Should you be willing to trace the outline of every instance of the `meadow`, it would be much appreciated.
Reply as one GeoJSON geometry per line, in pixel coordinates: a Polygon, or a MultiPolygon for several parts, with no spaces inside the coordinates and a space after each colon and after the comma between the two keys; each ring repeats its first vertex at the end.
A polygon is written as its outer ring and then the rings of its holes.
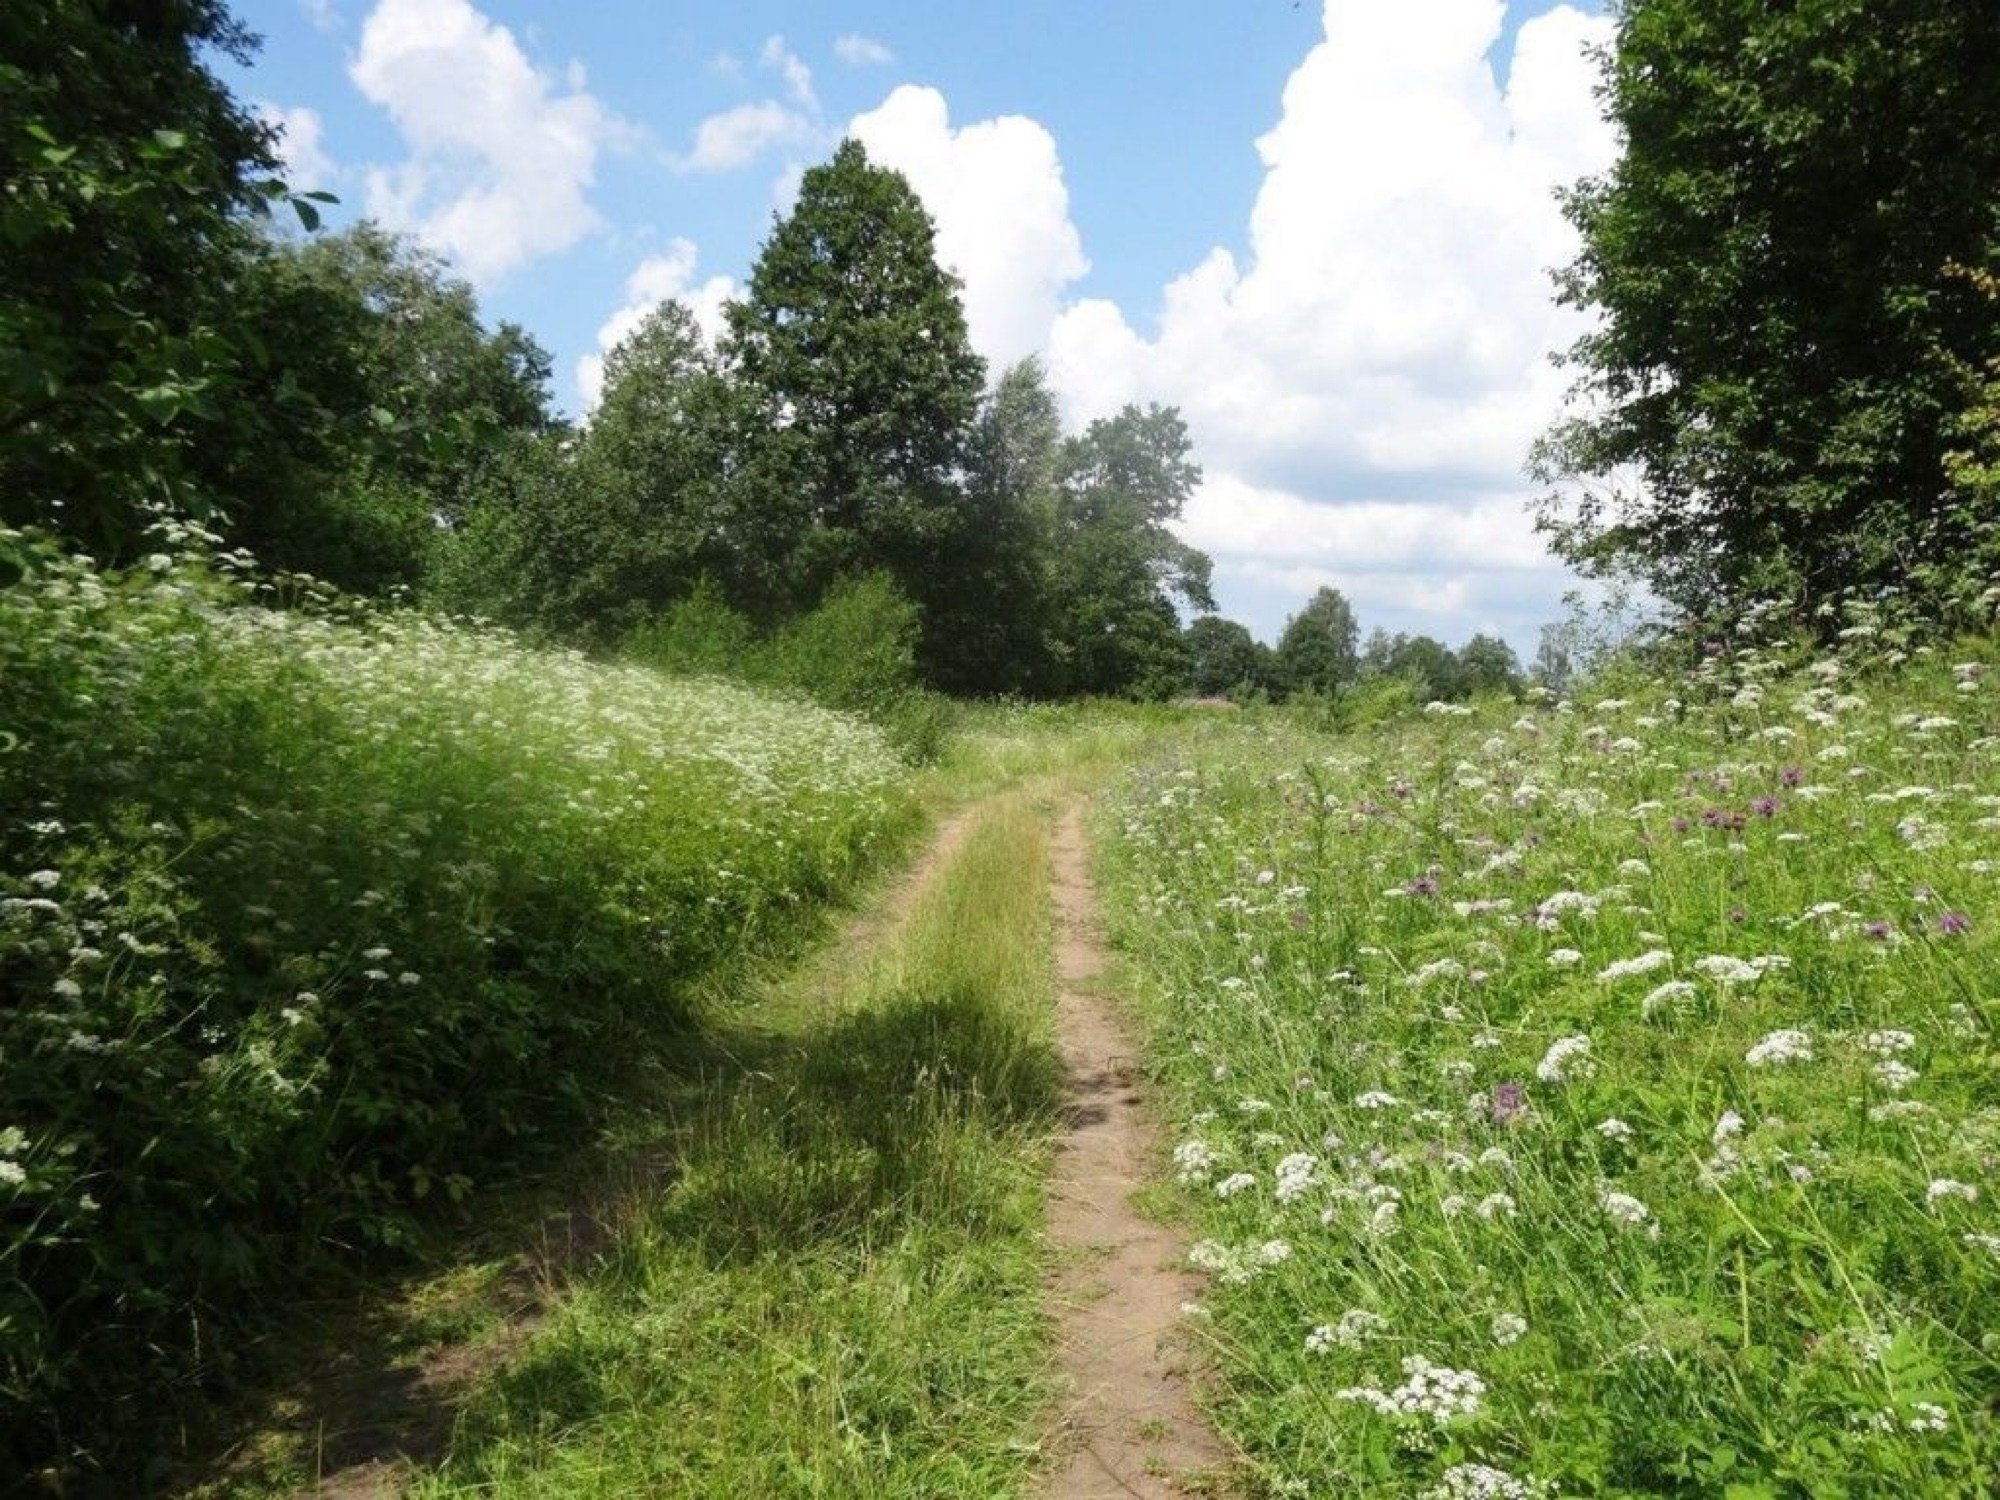
{"type": "Polygon", "coordinates": [[[1171,1164],[1211,1290],[1189,1310],[1217,1364],[1213,1410],[1267,1494],[1514,1500],[1551,1495],[1977,1495],[2000,1473],[2000,1081],[1993,1029],[2000,1006],[2000,674],[1991,643],[1911,648],[1859,616],[1825,652],[1749,632],[1709,644],[1686,669],[1613,670],[1574,699],[1446,705],[1362,735],[1330,739],[1274,717],[1129,774],[1100,822],[1129,984],[1145,1017],[1173,1140],[1171,1164]]]}
{"type": "Polygon", "coordinates": [[[807,914],[841,891],[914,824],[908,767],[877,728],[798,699],[524,647],[509,637],[443,618],[357,608],[306,582],[264,578],[186,536],[141,567],[110,574],[16,532],[0,532],[0,688],[0,978],[12,999],[0,1022],[0,1453],[25,1466],[121,1463],[154,1449],[147,1423],[233,1368],[236,1335],[337,1258],[402,1246],[442,1206],[476,1199],[485,1177],[558,1149],[607,1107],[623,1070],[690,1023],[690,984],[751,953],[794,942],[807,914]]]}

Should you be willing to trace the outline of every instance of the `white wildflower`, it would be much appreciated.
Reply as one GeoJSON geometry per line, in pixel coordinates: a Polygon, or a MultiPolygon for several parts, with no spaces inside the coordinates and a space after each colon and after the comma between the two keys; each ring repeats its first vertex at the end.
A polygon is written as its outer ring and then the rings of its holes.
{"type": "Polygon", "coordinates": [[[1599,972],[1598,977],[1602,982],[1613,982],[1626,978],[1655,971],[1673,963],[1673,954],[1666,949],[1656,948],[1631,958],[1615,961],[1599,972]]]}
{"type": "Polygon", "coordinates": [[[1547,1083],[1556,1084],[1564,1082],[1571,1078],[1588,1076],[1590,1069],[1589,1053],[1591,1046],[1589,1036],[1573,1035],[1559,1038],[1551,1044],[1536,1070],[1538,1078],[1547,1083]]]}
{"type": "Polygon", "coordinates": [[[1794,1028],[1771,1032],[1745,1054],[1745,1060],[1751,1067],[1778,1066],[1801,1061],[1812,1061],[1814,1054],[1811,1039],[1807,1032],[1794,1028]]]}
{"type": "Polygon", "coordinates": [[[1526,1319],[1515,1313],[1501,1312],[1493,1318],[1490,1331],[1494,1342],[1503,1347],[1512,1345],[1525,1335],[1529,1326],[1526,1319]]]}

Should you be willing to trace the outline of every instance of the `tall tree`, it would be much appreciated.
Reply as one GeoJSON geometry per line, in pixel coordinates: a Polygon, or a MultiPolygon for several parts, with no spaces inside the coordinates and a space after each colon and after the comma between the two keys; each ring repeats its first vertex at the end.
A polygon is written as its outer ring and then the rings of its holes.
{"type": "Polygon", "coordinates": [[[1951,500],[1945,460],[1971,393],[1961,375],[2000,357],[2000,309],[1967,274],[2000,266],[2000,7],[1953,0],[1623,0],[1600,91],[1624,139],[1623,157],[1607,175],[1579,183],[1565,202],[1584,249],[1559,280],[1562,300],[1595,316],[1568,358],[1579,373],[1576,412],[1542,442],[1536,467],[1553,485],[1541,518],[1568,559],[1596,571],[1637,568],[1665,598],[1695,611],[1769,587],[1800,589],[1809,601],[1847,585],[1905,584],[1923,560],[1962,553],[1979,518],[1951,500]]]}
{"type": "Polygon", "coordinates": [[[1170,531],[1201,476],[1179,411],[1155,405],[1144,409],[1129,405],[1112,418],[1099,420],[1064,444],[1053,557],[1062,685],[1067,692],[1166,696],[1185,680],[1186,663],[1176,601],[1199,611],[1211,611],[1210,560],[1170,531]]]}
{"type": "Polygon", "coordinates": [[[442,522],[462,521],[469,496],[511,435],[547,429],[549,357],[524,330],[506,322],[491,332],[481,322],[474,293],[433,255],[370,224],[303,242],[260,246],[237,275],[236,304],[242,327],[263,331],[265,395],[204,444],[192,463],[206,489],[225,499],[226,533],[269,565],[312,573],[351,590],[369,593],[420,582],[442,522]]]}
{"type": "Polygon", "coordinates": [[[1518,658],[1510,646],[1499,637],[1476,633],[1456,653],[1458,668],[1458,685],[1465,694],[1494,693],[1513,693],[1519,690],[1521,673],[1518,658]]]}
{"type": "MultiPolygon", "coordinates": [[[[983,363],[970,347],[955,279],[936,264],[933,222],[902,175],[871,163],[859,141],[847,140],[830,162],[805,172],[794,210],[777,224],[753,269],[744,301],[730,307],[727,357],[759,403],[766,440],[751,465],[761,474],[769,505],[794,512],[798,535],[790,569],[806,599],[816,597],[832,576],[883,567],[929,612],[963,585],[955,572],[967,528],[967,510],[958,481],[983,383],[983,363]]],[[[934,662],[950,652],[950,642],[927,623],[926,656],[934,662]]]]}
{"type": "Polygon", "coordinates": [[[234,100],[207,68],[210,51],[246,61],[253,40],[217,0],[39,0],[0,7],[0,236],[7,270],[0,280],[0,521],[46,523],[101,552],[131,548],[152,505],[199,499],[188,473],[188,456],[253,398],[254,341],[237,328],[230,293],[245,249],[243,218],[280,193],[271,134],[234,100]]]}
{"type": "Polygon", "coordinates": [[[956,692],[1033,694],[1050,690],[1052,676],[1050,598],[1052,585],[1050,547],[1054,532],[1062,433],[1055,399],[1039,361],[1030,357],[1009,368],[983,400],[969,440],[966,479],[968,525],[959,572],[964,586],[933,604],[938,632],[954,646],[938,685],[956,692]]]}
{"type": "Polygon", "coordinates": [[[1288,693],[1313,692],[1331,696],[1353,681],[1358,671],[1358,626],[1351,606],[1339,589],[1323,585],[1301,611],[1288,621],[1275,652],[1275,668],[1288,693]]]}

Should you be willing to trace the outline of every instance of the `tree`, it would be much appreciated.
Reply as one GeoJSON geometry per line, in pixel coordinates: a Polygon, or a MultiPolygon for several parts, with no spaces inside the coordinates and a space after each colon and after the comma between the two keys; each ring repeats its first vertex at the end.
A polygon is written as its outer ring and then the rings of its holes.
{"type": "Polygon", "coordinates": [[[1191,620],[1183,635],[1189,663],[1189,687],[1196,696],[1215,697],[1238,694],[1246,690],[1269,690],[1275,677],[1270,649],[1254,639],[1246,626],[1213,613],[1191,620]]]}
{"type": "Polygon", "coordinates": [[[1510,646],[1498,637],[1476,633],[1456,654],[1458,687],[1465,694],[1514,694],[1519,690],[1521,673],[1518,659],[1510,646]]]}
{"type": "Polygon", "coordinates": [[[1373,631],[1361,655],[1362,676],[1400,679],[1408,683],[1420,701],[1453,700],[1466,696],[1466,684],[1457,657],[1440,642],[1426,635],[1391,634],[1380,629],[1373,631]]]}
{"type": "Polygon", "coordinates": [[[1053,686],[1050,547],[1055,528],[1062,432],[1057,407],[1040,362],[1032,357],[1009,368],[983,400],[968,443],[966,482],[968,526],[959,567],[964,586],[934,604],[937,632],[954,644],[937,686],[959,693],[1043,693],[1053,686]]]}
{"type": "Polygon", "coordinates": [[[1332,696],[1354,680],[1359,664],[1357,653],[1358,627],[1351,605],[1337,589],[1323,585],[1301,611],[1288,621],[1275,652],[1275,668],[1286,690],[1292,693],[1312,692],[1332,696]]]}
{"type": "Polygon", "coordinates": [[[2000,356],[2000,311],[1963,273],[2000,265],[2000,9],[1953,0],[1624,0],[1604,63],[1603,97],[1626,142],[1611,173],[1576,185],[1565,202],[1584,249],[1559,279],[1561,301],[1593,314],[1595,327],[1571,349],[1577,409],[1542,441],[1535,468],[1552,486],[1540,518],[1567,559],[1597,573],[1635,567],[1660,595],[1695,613],[1777,586],[1797,590],[1808,604],[1854,583],[1875,589],[1908,583],[1921,560],[1962,553],[1975,517],[1949,499],[1945,457],[1972,394],[1961,377],[2000,356]]]}
{"type": "Polygon", "coordinates": [[[1186,665],[1176,600],[1200,612],[1213,610],[1209,559],[1169,530],[1200,478],[1184,423],[1176,410],[1155,405],[1144,409],[1129,405],[1114,417],[1097,421],[1063,445],[1053,556],[1054,594],[1062,691],[1168,697],[1185,680],[1186,665]]]}
{"type": "Polygon", "coordinates": [[[154,505],[199,502],[186,470],[203,430],[225,425],[253,394],[245,377],[254,346],[234,325],[229,294],[244,248],[243,218],[280,193],[270,132],[233,100],[203,63],[205,48],[247,61],[253,40],[217,0],[40,0],[0,8],[0,239],[7,265],[0,287],[0,521],[44,523],[103,553],[130,550],[154,505]]]}
{"type": "Polygon", "coordinates": [[[903,176],[870,163],[862,144],[848,139],[829,163],[806,171],[793,213],[779,221],[753,268],[745,298],[728,309],[727,359],[758,405],[763,450],[749,459],[767,503],[784,513],[795,536],[788,567],[803,604],[819,596],[831,578],[881,566],[927,610],[925,658],[934,663],[949,656],[952,644],[936,630],[931,611],[964,585],[958,571],[969,515],[957,482],[983,382],[983,363],[970,347],[956,282],[935,260],[933,223],[903,176]]]}
{"type": "Polygon", "coordinates": [[[270,566],[312,573],[353,591],[371,593],[421,582],[441,523],[462,522],[470,495],[511,434],[542,432],[552,425],[547,405],[550,358],[525,331],[507,322],[491,333],[482,325],[472,288],[448,274],[440,259],[370,224],[302,243],[268,243],[256,248],[236,275],[235,298],[240,326],[261,333],[266,394],[200,448],[191,467],[207,491],[221,498],[225,533],[270,566]]]}
{"type": "Polygon", "coordinates": [[[582,434],[520,434],[504,463],[492,466],[485,494],[444,550],[437,591],[446,601],[540,635],[601,646],[655,616],[708,580],[734,605],[762,591],[770,546],[764,537],[735,523],[727,460],[734,416],[731,395],[686,307],[670,301],[657,308],[607,357],[604,396],[591,424],[582,434]]]}

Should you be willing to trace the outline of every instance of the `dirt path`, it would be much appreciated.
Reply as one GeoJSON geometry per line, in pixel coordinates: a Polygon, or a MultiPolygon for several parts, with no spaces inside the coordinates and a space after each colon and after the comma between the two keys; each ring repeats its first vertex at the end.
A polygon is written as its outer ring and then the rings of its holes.
{"type": "Polygon", "coordinates": [[[1227,1452],[1193,1405],[1187,1387],[1188,1360],[1178,1335],[1182,1306],[1199,1292],[1199,1281],[1178,1268],[1183,1248],[1173,1232],[1137,1213],[1128,1201],[1147,1176],[1156,1140],[1141,1107],[1133,1044],[1113,1010],[1092,989],[1107,960],[1087,858],[1082,799],[1067,802],[1059,815],[1052,848],[1058,948],[1060,1046],[1069,1077],[1063,1137],[1052,1183],[1048,1230],[1061,1264],[1053,1290],[1060,1363],[1071,1387],[1062,1417],[1068,1438],[1042,1492],[1050,1500],[1102,1500],[1220,1493],[1227,1471],[1227,1452]]]}

